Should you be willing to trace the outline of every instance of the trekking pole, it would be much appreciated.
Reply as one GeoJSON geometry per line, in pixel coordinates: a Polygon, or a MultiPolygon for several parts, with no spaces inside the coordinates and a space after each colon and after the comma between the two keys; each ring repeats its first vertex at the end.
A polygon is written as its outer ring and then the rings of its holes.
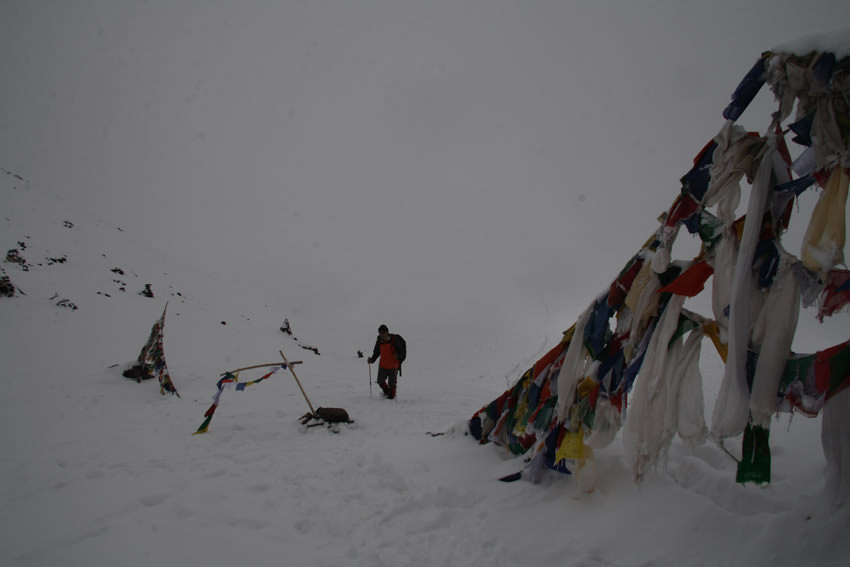
{"type": "Polygon", "coordinates": [[[289,369],[292,374],[302,393],[311,411],[311,414],[315,415],[315,411],[300,382],[300,381],[295,373],[293,368],[281,350],[279,352],[286,363],[287,368],[289,369]]]}
{"type": "Polygon", "coordinates": [[[371,368],[371,364],[370,364],[367,359],[367,363],[369,370],[369,382],[370,398],[372,398],[372,381],[371,368]]]}

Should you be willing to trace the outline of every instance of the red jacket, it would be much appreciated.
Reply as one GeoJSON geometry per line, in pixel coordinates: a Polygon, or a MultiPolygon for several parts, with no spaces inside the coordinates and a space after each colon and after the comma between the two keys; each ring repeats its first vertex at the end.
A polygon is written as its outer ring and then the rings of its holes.
{"type": "Polygon", "coordinates": [[[371,359],[373,361],[380,357],[380,368],[396,370],[400,368],[401,362],[403,362],[397,354],[399,350],[398,343],[398,336],[390,333],[389,340],[385,342],[378,335],[373,351],[371,359]]]}

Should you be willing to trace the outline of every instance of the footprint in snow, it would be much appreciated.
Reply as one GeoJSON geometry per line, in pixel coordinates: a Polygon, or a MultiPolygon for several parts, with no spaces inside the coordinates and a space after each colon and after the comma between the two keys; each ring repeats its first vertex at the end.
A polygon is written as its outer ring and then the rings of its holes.
{"type": "Polygon", "coordinates": [[[153,507],[158,505],[162,503],[170,495],[163,493],[159,493],[141,497],[139,500],[141,504],[147,507],[153,507]]]}

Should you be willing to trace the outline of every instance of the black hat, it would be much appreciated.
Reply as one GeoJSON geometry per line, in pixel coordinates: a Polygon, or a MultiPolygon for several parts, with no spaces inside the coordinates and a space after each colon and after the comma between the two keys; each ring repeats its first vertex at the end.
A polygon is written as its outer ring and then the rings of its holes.
{"type": "Polygon", "coordinates": [[[379,334],[386,333],[388,333],[388,328],[385,324],[381,324],[378,329],[379,334]]]}

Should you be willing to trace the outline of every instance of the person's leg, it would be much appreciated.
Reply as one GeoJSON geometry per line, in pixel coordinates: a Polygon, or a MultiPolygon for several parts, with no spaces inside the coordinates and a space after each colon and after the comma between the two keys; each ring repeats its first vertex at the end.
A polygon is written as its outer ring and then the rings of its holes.
{"type": "Polygon", "coordinates": [[[390,375],[390,371],[383,368],[379,368],[378,373],[377,383],[381,388],[385,395],[389,396],[390,390],[387,384],[387,380],[390,375]]]}
{"type": "Polygon", "coordinates": [[[398,370],[388,370],[389,380],[389,390],[388,397],[391,399],[395,398],[396,395],[398,370]]]}

